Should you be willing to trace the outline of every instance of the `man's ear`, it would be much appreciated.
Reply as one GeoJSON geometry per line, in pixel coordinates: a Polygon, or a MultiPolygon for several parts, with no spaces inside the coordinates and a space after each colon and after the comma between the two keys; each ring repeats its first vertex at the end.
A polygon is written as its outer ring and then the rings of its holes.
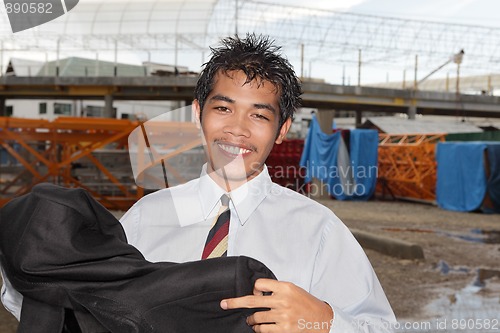
{"type": "Polygon", "coordinates": [[[275,141],[275,144],[281,144],[286,136],[291,126],[292,120],[291,118],[288,118],[283,124],[280,129],[277,137],[275,141]]]}
{"type": "Polygon", "coordinates": [[[192,112],[194,116],[197,128],[200,129],[201,127],[201,110],[200,105],[197,99],[194,99],[192,105],[192,112]]]}

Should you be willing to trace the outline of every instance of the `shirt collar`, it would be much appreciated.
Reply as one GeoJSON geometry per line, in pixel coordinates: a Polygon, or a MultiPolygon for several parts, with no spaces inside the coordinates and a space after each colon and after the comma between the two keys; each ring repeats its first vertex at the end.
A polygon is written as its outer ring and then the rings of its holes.
{"type": "Polygon", "coordinates": [[[218,186],[208,174],[207,171],[207,164],[203,165],[199,181],[199,199],[200,205],[202,209],[202,213],[204,218],[205,219],[217,213],[218,209],[218,204],[221,196],[226,193],[222,188],[218,186]]]}
{"type": "MultiPolygon", "coordinates": [[[[229,193],[231,199],[230,208],[235,210],[241,224],[244,225],[252,213],[264,199],[271,189],[272,182],[266,165],[263,169],[256,177],[229,193]]],[[[214,182],[212,178],[206,173],[206,165],[204,165],[201,173],[199,187],[199,197],[204,217],[206,219],[217,212],[219,204],[220,198],[226,192],[214,182]]]]}

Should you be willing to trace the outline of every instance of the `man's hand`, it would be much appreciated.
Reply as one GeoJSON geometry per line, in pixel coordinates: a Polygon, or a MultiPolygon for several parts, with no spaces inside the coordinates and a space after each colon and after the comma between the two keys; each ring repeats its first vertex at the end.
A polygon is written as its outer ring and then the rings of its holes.
{"type": "Polygon", "coordinates": [[[247,318],[247,323],[252,327],[255,332],[272,333],[295,333],[301,332],[328,333],[334,316],[332,308],[326,303],[318,299],[299,287],[290,282],[282,282],[270,279],[258,279],[255,284],[254,288],[253,295],[223,300],[221,302],[221,308],[226,309],[249,308],[270,308],[270,310],[257,312],[247,318]],[[271,291],[272,295],[267,296],[262,295],[271,291]]]}

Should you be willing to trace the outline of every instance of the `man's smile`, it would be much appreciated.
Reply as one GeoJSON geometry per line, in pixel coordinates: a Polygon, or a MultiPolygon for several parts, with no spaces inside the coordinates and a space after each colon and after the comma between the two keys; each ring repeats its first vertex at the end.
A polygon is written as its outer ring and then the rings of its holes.
{"type": "Polygon", "coordinates": [[[244,156],[252,152],[253,150],[249,147],[247,148],[236,145],[227,144],[223,143],[216,143],[218,147],[219,147],[221,151],[232,156],[244,156]]]}

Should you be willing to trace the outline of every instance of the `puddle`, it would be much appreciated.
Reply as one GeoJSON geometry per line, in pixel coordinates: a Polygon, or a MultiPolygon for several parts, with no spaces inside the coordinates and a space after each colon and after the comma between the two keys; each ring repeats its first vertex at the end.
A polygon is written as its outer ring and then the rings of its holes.
{"type": "MultiPolygon", "coordinates": [[[[486,282],[491,279],[496,278],[500,281],[500,270],[484,268],[476,268],[476,275],[475,279],[472,283],[472,286],[478,287],[482,288],[486,286],[486,282]]],[[[443,260],[439,260],[437,264],[433,268],[443,275],[462,273],[466,274],[474,270],[464,266],[450,266],[447,262],[443,260]]]]}
{"type": "Polygon", "coordinates": [[[458,291],[444,288],[439,290],[441,295],[438,299],[434,300],[425,307],[425,315],[423,319],[414,320],[407,319],[399,320],[398,324],[394,331],[397,332],[464,332],[500,332],[500,279],[495,281],[488,281],[487,286],[483,287],[477,286],[473,283],[458,291]]]}
{"type": "Polygon", "coordinates": [[[478,234],[482,236],[482,242],[488,244],[500,244],[500,231],[498,230],[492,230],[476,229],[472,229],[472,233],[478,234]]]}
{"type": "MultiPolygon", "coordinates": [[[[435,269],[439,271],[441,274],[446,275],[450,273],[469,273],[470,269],[466,267],[460,266],[450,266],[447,262],[443,260],[438,260],[440,261],[436,264],[435,269]]],[[[484,279],[477,278],[479,279],[477,280],[484,281],[484,279]]]]}
{"type": "Polygon", "coordinates": [[[459,239],[470,242],[478,243],[491,244],[500,244],[500,230],[471,229],[470,234],[457,234],[441,230],[426,229],[414,228],[382,228],[382,230],[393,232],[402,232],[425,233],[431,233],[452,238],[459,239]]]}
{"type": "Polygon", "coordinates": [[[496,277],[496,278],[500,279],[500,270],[487,269],[483,268],[478,268],[477,273],[476,279],[473,283],[474,286],[483,287],[487,286],[486,285],[486,281],[488,280],[496,277]]]}

